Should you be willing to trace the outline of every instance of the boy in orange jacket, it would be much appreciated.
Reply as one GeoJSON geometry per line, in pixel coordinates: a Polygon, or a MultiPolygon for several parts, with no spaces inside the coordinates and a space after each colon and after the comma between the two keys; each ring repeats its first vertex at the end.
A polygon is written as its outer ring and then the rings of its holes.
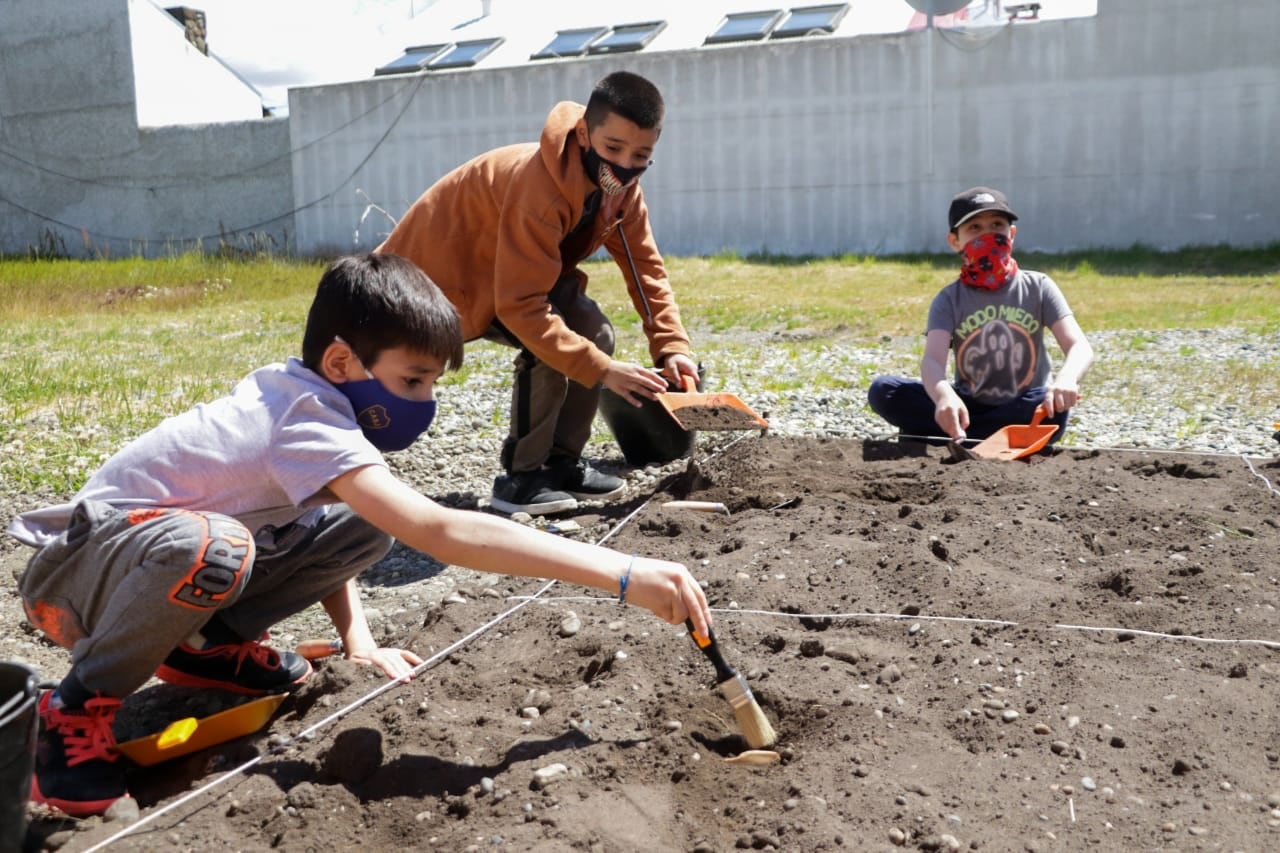
{"type": "Polygon", "coordinates": [[[480,155],[443,176],[412,205],[377,251],[399,254],[418,264],[460,310],[465,341],[484,338],[516,348],[510,429],[500,457],[505,473],[496,478],[490,506],[501,511],[546,514],[575,510],[579,499],[607,499],[621,492],[624,482],[589,465],[582,457],[597,410],[602,385],[637,406],[668,388],[662,376],[643,366],[614,360],[614,329],[586,290],[587,278],[578,265],[603,246],[619,265],[634,305],[642,316],[652,360],[677,388],[682,374],[696,379],[697,370],[662,259],[651,231],[639,178],[649,165],[662,128],[664,105],[656,86],[636,74],[615,71],[597,83],[586,106],[566,101],[553,107],[538,142],[505,146],[480,155]]]}

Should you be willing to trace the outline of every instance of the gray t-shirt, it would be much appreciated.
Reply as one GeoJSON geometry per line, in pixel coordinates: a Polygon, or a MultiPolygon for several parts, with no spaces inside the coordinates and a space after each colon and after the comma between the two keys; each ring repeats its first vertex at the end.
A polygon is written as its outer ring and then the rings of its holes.
{"type": "Polygon", "coordinates": [[[963,285],[957,280],[946,287],[934,298],[929,311],[926,332],[941,328],[950,332],[955,368],[954,386],[960,394],[990,405],[999,405],[1013,400],[1028,388],[1047,385],[1051,375],[1051,366],[1044,343],[1043,330],[1072,313],[1060,289],[1050,277],[1040,272],[1021,270],[1010,284],[993,291],[963,285]]]}
{"type": "Polygon", "coordinates": [[[117,452],[87,481],[70,503],[43,508],[16,517],[7,532],[29,545],[43,546],[65,531],[76,503],[89,498],[123,508],[165,507],[217,512],[236,518],[257,536],[299,520],[310,510],[336,501],[326,485],[342,474],[365,466],[386,464],[380,452],[363,436],[348,399],[326,380],[292,357],[287,364],[273,364],[254,371],[239,383],[229,395],[167,419],[117,452]]]}

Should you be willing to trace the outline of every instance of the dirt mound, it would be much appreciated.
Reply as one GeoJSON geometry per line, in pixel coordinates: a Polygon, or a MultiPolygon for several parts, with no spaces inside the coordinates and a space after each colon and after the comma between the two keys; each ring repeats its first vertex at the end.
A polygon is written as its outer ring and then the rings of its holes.
{"type": "MultiPolygon", "coordinates": [[[[403,645],[440,658],[413,682],[362,701],[382,680],[333,657],[320,662],[310,687],[288,700],[266,734],[137,774],[143,818],[190,796],[110,849],[284,850],[371,849],[682,851],[885,849],[1259,849],[1280,847],[1280,719],[1274,703],[1280,671],[1277,462],[1168,453],[1059,451],[1024,462],[952,461],[943,450],[849,441],[753,437],[694,464],[646,503],[611,508],[612,547],[684,561],[707,586],[724,655],[747,679],[779,736],[780,762],[762,767],[725,762],[746,748],[729,705],[713,688],[714,671],[683,631],[606,598],[559,584],[532,601],[540,582],[501,578],[488,594],[467,590],[452,603],[388,616],[403,645]],[[661,508],[671,498],[722,502],[728,515],[661,508]],[[195,796],[185,792],[229,772],[229,779],[195,796]]],[[[67,838],[63,849],[84,849],[122,829],[94,819],[67,838]]],[[[33,825],[33,840],[68,828],[45,817],[33,825]]]]}

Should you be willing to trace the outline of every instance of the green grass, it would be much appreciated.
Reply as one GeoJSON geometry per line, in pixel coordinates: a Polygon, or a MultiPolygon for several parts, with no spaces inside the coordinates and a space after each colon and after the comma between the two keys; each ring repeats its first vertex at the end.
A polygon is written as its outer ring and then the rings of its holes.
{"type": "MultiPolygon", "coordinates": [[[[324,264],[283,259],[233,260],[211,255],[187,254],[155,260],[98,260],[0,259],[4,296],[0,303],[0,360],[0,486],[10,492],[70,492],[119,445],[167,416],[224,393],[250,369],[297,354],[307,307],[324,264]]],[[[956,272],[954,256],[794,258],[724,256],[667,260],[681,310],[700,356],[746,357],[763,346],[782,349],[801,367],[807,353],[842,344],[874,346],[891,337],[919,340],[930,299],[956,272]]],[[[1084,330],[1131,330],[1125,344],[1138,368],[1143,349],[1160,329],[1234,327],[1263,336],[1280,330],[1280,245],[1252,250],[1205,248],[1166,253],[1143,250],[1018,256],[1023,266],[1048,272],[1061,284],[1084,330]]],[[[608,260],[587,263],[591,293],[618,325],[620,358],[645,359],[639,319],[626,297],[618,267],[608,260]]],[[[762,378],[760,388],[780,392],[841,387],[871,378],[808,373],[800,369],[789,375],[762,378]]],[[[1205,382],[1242,384],[1248,396],[1274,395],[1274,377],[1245,365],[1222,364],[1205,382]]],[[[445,379],[446,386],[474,380],[473,367],[445,379]]],[[[497,426],[505,422],[505,412],[494,415],[497,426]]]]}

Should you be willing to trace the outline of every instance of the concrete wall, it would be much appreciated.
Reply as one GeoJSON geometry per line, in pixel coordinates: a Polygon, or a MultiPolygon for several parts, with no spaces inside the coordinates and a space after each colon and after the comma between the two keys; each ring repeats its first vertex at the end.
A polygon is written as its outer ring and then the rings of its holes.
{"type": "Polygon", "coordinates": [[[971,184],[990,183],[1006,189],[1020,215],[1020,246],[1053,250],[1145,244],[1162,248],[1199,244],[1255,245],[1280,240],[1280,5],[1272,0],[1100,0],[1099,16],[982,31],[973,40],[952,32],[814,39],[541,63],[529,66],[390,77],[291,91],[289,118],[140,130],[129,7],[144,0],[0,0],[0,251],[59,250],[74,254],[162,253],[198,242],[212,248],[224,234],[233,245],[330,253],[372,248],[424,187],[462,161],[493,146],[536,138],[547,110],[560,98],[585,99],[595,80],[618,67],[634,70],[657,81],[669,100],[666,130],[644,182],[660,244],[668,254],[765,251],[783,254],[943,252],[944,212],[951,194],[971,184]]]}
{"type": "MultiPolygon", "coordinates": [[[[0,0],[0,252],[21,253],[36,249],[79,255],[160,254],[199,243],[214,248],[223,237],[239,248],[293,246],[292,194],[287,121],[261,119],[221,124],[140,129],[131,42],[130,6],[139,0],[60,0],[56,3],[0,0]]],[[[166,34],[179,44],[185,44],[180,26],[166,34]]]]}
{"type": "Polygon", "coordinates": [[[643,178],[660,245],[669,254],[766,251],[784,254],[944,252],[945,208],[954,192],[976,183],[1006,189],[1020,219],[1019,245],[1052,250],[1144,244],[1165,249],[1198,244],[1255,245],[1280,240],[1280,10],[1274,0],[1206,4],[1200,0],[1100,0],[1098,17],[985,30],[972,39],[950,32],[835,38],[565,61],[519,68],[427,73],[291,91],[290,124],[300,250],[372,248],[391,224],[370,202],[397,218],[426,185],[468,157],[499,144],[536,138],[546,112],[559,98],[585,99],[595,79],[623,67],[654,79],[668,99],[668,117],[654,166],[643,178]]]}

